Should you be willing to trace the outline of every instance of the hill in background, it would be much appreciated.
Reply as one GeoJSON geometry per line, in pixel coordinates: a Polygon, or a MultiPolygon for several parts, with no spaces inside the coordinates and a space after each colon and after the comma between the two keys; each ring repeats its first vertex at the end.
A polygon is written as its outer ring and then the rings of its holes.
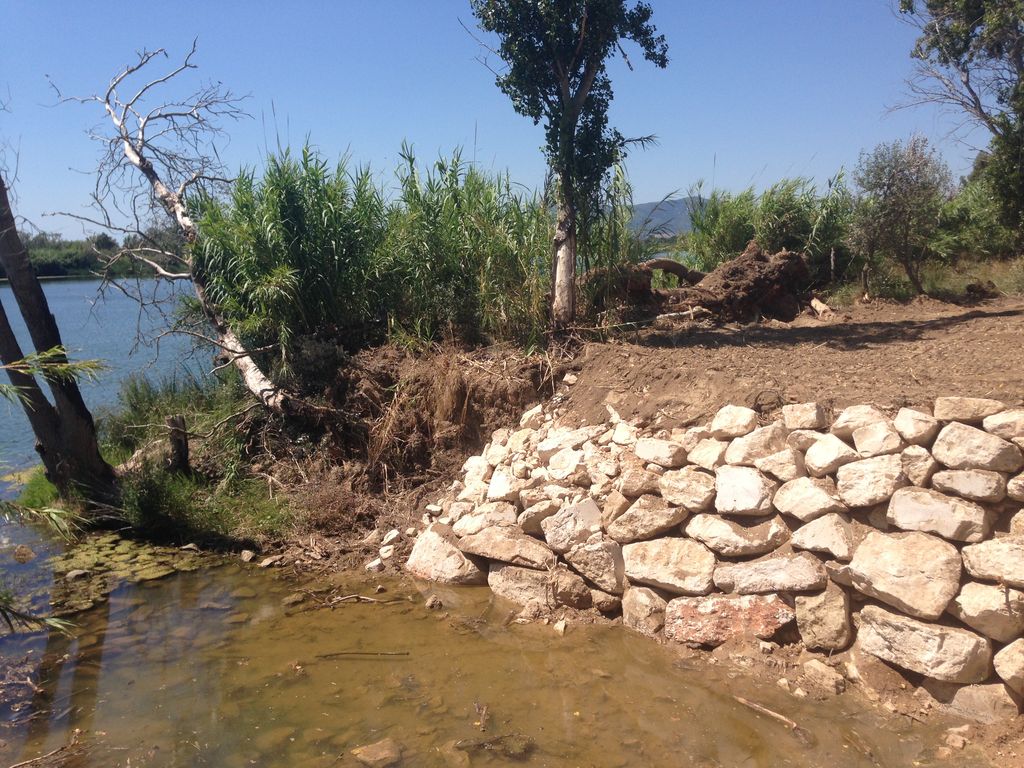
{"type": "Polygon", "coordinates": [[[691,230],[690,211],[690,206],[698,202],[698,198],[685,197],[671,199],[660,202],[652,202],[636,204],[633,208],[633,217],[629,226],[635,231],[642,229],[648,233],[672,236],[687,232],[691,230]]]}

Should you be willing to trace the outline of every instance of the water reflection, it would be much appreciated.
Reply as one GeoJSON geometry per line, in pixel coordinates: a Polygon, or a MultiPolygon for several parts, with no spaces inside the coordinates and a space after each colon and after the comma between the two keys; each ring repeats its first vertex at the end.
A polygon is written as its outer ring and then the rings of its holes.
{"type": "MultiPolygon", "coordinates": [[[[119,588],[105,605],[82,615],[75,639],[43,633],[0,640],[0,654],[9,659],[34,654],[39,691],[22,713],[4,712],[0,764],[31,758],[62,746],[78,728],[84,753],[74,766],[322,766],[351,763],[350,750],[391,737],[403,748],[403,765],[416,766],[561,765],[779,766],[927,765],[937,740],[932,732],[881,716],[847,696],[823,703],[800,702],[772,686],[753,687],[715,667],[688,668],[669,651],[615,627],[576,627],[564,638],[541,626],[502,626],[507,606],[493,604],[487,590],[467,589],[442,595],[448,610],[429,612],[409,585],[389,584],[387,596],[410,599],[388,604],[344,603],[331,610],[319,606],[315,589],[302,604],[286,607],[295,587],[264,572],[229,567],[119,588]],[[734,702],[736,692],[796,719],[809,730],[814,744],[804,743],[779,724],[734,702]]],[[[353,583],[343,590],[371,594],[370,585],[353,583]]]]}

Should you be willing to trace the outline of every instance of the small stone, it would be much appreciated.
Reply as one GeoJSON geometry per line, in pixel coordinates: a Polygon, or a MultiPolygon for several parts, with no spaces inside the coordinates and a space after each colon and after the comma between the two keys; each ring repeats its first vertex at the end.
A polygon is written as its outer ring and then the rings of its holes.
{"type": "Polygon", "coordinates": [[[809,474],[814,477],[822,477],[834,473],[844,465],[856,461],[860,458],[859,454],[840,438],[832,434],[824,435],[806,450],[805,457],[805,466],[809,474]]]}
{"type": "Polygon", "coordinates": [[[755,460],[755,467],[760,471],[771,476],[784,483],[807,474],[802,453],[791,448],[787,448],[763,458],[755,460]]]}
{"type": "Polygon", "coordinates": [[[537,404],[523,413],[520,419],[519,424],[521,428],[535,430],[539,429],[544,424],[544,416],[542,404],[537,404]]]}
{"type": "Polygon", "coordinates": [[[664,625],[667,602],[651,589],[643,587],[630,587],[625,593],[622,600],[623,624],[632,630],[651,637],[656,637],[661,632],[664,625]]]}
{"type": "Polygon", "coordinates": [[[284,555],[273,555],[265,558],[257,564],[259,568],[268,568],[278,564],[284,559],[284,555]]]}
{"type": "Polygon", "coordinates": [[[360,763],[371,768],[389,768],[400,763],[402,755],[402,748],[395,740],[388,738],[373,744],[356,748],[350,751],[354,758],[360,763]]]}
{"type": "Polygon", "coordinates": [[[740,594],[764,594],[780,592],[806,591],[821,589],[826,586],[828,578],[824,568],[816,558],[807,554],[780,556],[749,562],[719,564],[715,570],[713,578],[715,586],[724,592],[734,592],[740,594]]]}
{"type": "Polygon", "coordinates": [[[683,466],[687,459],[685,449],[680,445],[672,441],[649,438],[642,438],[637,440],[633,450],[637,457],[646,462],[650,462],[669,469],[683,466]]]}
{"type": "Polygon", "coordinates": [[[833,668],[818,659],[811,659],[803,664],[803,679],[813,687],[830,694],[839,694],[846,690],[846,679],[833,668]]]}
{"type": "Polygon", "coordinates": [[[904,530],[914,530],[937,534],[953,541],[978,542],[986,538],[992,524],[992,515],[976,503],[949,496],[927,488],[905,487],[896,491],[889,503],[885,518],[889,523],[904,530]]]}
{"type": "Polygon", "coordinates": [[[964,397],[940,397],[935,400],[934,413],[935,418],[942,421],[955,421],[975,424],[980,423],[986,418],[1005,410],[1006,404],[995,399],[964,397]]]}
{"type": "Polygon", "coordinates": [[[384,563],[382,559],[378,557],[366,563],[364,567],[365,570],[371,572],[378,572],[383,571],[385,567],[384,563]]]}
{"type": "Polygon", "coordinates": [[[556,514],[561,508],[561,503],[556,499],[545,499],[527,508],[518,516],[517,521],[524,532],[532,535],[543,536],[542,522],[556,514]]]}
{"type": "Polygon", "coordinates": [[[494,502],[502,501],[514,504],[518,499],[520,491],[526,487],[528,481],[515,477],[510,468],[499,465],[494,471],[487,487],[486,496],[487,501],[494,502]]]}
{"type": "Polygon", "coordinates": [[[815,430],[822,429],[828,426],[828,415],[824,407],[814,401],[808,403],[784,405],[782,409],[782,416],[785,427],[789,430],[815,430]]]}
{"type": "Polygon", "coordinates": [[[848,561],[852,558],[854,541],[850,523],[839,515],[831,512],[802,526],[793,533],[791,541],[794,548],[830,554],[836,559],[843,561],[848,561]]]}
{"type": "Polygon", "coordinates": [[[980,683],[989,677],[992,667],[992,649],[990,641],[966,630],[927,623],[895,613],[874,605],[867,605],[860,612],[861,623],[858,635],[858,644],[865,651],[891,664],[941,681],[959,683],[980,683]]]}
{"type": "Polygon", "coordinates": [[[888,417],[877,408],[871,405],[855,405],[844,409],[836,419],[830,430],[832,434],[843,440],[851,439],[854,431],[860,428],[879,421],[888,421],[888,417]]]}
{"type": "Polygon", "coordinates": [[[754,467],[756,461],[786,449],[788,432],[782,424],[777,422],[767,426],[756,429],[752,432],[733,440],[726,451],[726,462],[732,465],[754,467]]]}
{"type": "Polygon", "coordinates": [[[901,452],[905,446],[903,439],[893,425],[887,421],[877,421],[854,430],[852,437],[856,449],[863,457],[873,457],[901,452]]]}
{"type": "Polygon", "coordinates": [[[307,600],[307,594],[300,592],[295,592],[284,597],[281,602],[284,607],[290,607],[301,604],[307,600]]]}
{"type": "Polygon", "coordinates": [[[988,432],[1006,440],[1024,438],[1024,408],[1014,408],[986,417],[983,421],[983,428],[988,432]]]}
{"type": "Polygon", "coordinates": [[[1009,644],[995,655],[994,664],[996,672],[1006,685],[1019,695],[1024,695],[1024,638],[1020,638],[1009,644]]]}
{"type": "Polygon", "coordinates": [[[637,439],[637,431],[635,427],[625,422],[621,421],[615,425],[612,436],[612,442],[618,445],[625,446],[630,446],[634,445],[637,439]]]}
{"type": "Polygon", "coordinates": [[[688,455],[687,460],[692,464],[712,472],[726,463],[725,456],[730,442],[711,438],[707,438],[698,442],[688,455]]]}
{"type": "Polygon", "coordinates": [[[896,490],[907,484],[907,478],[903,473],[901,456],[896,455],[885,455],[849,463],[839,467],[837,475],[837,487],[841,500],[850,507],[868,507],[888,501],[896,490]]]}
{"type": "Polygon", "coordinates": [[[936,459],[951,469],[981,469],[1002,472],[1017,472],[1024,464],[1024,455],[1016,445],[986,432],[957,422],[952,422],[943,428],[935,442],[932,452],[936,459]]]}
{"type": "Polygon", "coordinates": [[[927,449],[919,445],[910,445],[901,453],[903,471],[910,483],[919,487],[927,486],[935,472],[939,470],[940,466],[927,449]]]}
{"type": "Polygon", "coordinates": [[[717,554],[730,557],[740,557],[764,554],[775,550],[789,539],[789,530],[779,517],[774,517],[766,521],[737,521],[710,514],[698,514],[686,524],[685,533],[688,537],[698,540],[717,554]]]}
{"type": "Polygon", "coordinates": [[[568,627],[568,622],[564,619],[560,619],[554,623],[553,628],[556,635],[563,636],[566,634],[568,627]]]}
{"type": "Polygon", "coordinates": [[[808,522],[829,513],[846,512],[848,508],[840,499],[834,482],[829,478],[798,478],[784,484],[775,494],[773,504],[781,512],[804,522],[808,522]]]}
{"type": "Polygon", "coordinates": [[[631,506],[631,500],[616,490],[611,490],[605,500],[602,511],[602,526],[606,529],[631,506]]]}
{"type": "Polygon", "coordinates": [[[441,600],[437,595],[431,594],[425,599],[425,607],[429,610],[440,610],[444,608],[443,602],[441,600]]]}
{"type": "Polygon", "coordinates": [[[962,550],[964,566],[967,572],[976,578],[999,582],[1017,588],[1024,589],[1024,536],[1012,535],[967,546],[962,550]]]}
{"type": "Polygon", "coordinates": [[[845,590],[830,581],[823,592],[810,595],[798,595],[795,599],[795,605],[797,625],[803,644],[811,650],[830,651],[840,651],[849,646],[853,636],[850,617],[850,600],[845,590]]]}
{"type": "Polygon", "coordinates": [[[806,430],[802,429],[792,431],[787,437],[787,445],[795,450],[806,453],[806,451],[820,439],[825,436],[823,433],[811,430],[806,430]]]}
{"type": "Polygon", "coordinates": [[[932,479],[932,485],[936,490],[953,494],[972,501],[993,503],[1001,501],[1006,497],[1007,481],[1005,475],[995,472],[976,469],[966,470],[948,470],[937,472],[932,479]]]}
{"type": "Polygon", "coordinates": [[[1024,592],[1004,586],[967,582],[947,609],[951,614],[973,629],[988,637],[1001,642],[1010,642],[1024,634],[1024,592]]]}
{"type": "MultiPolygon", "coordinates": [[[[467,485],[488,482],[493,472],[493,468],[484,455],[468,457],[462,467],[464,474],[464,480],[467,485]]],[[[436,514],[440,513],[440,508],[433,510],[428,507],[426,511],[436,514]]]]}
{"type": "Polygon", "coordinates": [[[240,558],[243,562],[247,563],[252,561],[256,556],[256,552],[251,550],[245,549],[240,552],[240,558]]]}
{"type": "Polygon", "coordinates": [[[67,572],[64,577],[66,581],[73,581],[84,577],[88,575],[88,571],[81,569],[72,569],[67,572]]]}
{"type": "Polygon", "coordinates": [[[634,499],[645,494],[654,494],[658,492],[660,478],[671,473],[659,475],[645,469],[642,464],[634,462],[628,462],[623,464],[618,478],[616,482],[616,489],[623,495],[634,499]]]}
{"type": "Polygon", "coordinates": [[[664,538],[659,540],[629,543],[622,548],[626,575],[631,581],[660,588],[676,594],[703,595],[711,591],[715,566],[715,556],[700,543],[688,539],[664,538]]]}
{"type": "Polygon", "coordinates": [[[901,408],[894,420],[893,425],[907,444],[923,446],[930,444],[941,428],[939,421],[927,413],[908,408],[901,408]]]}
{"type": "Polygon", "coordinates": [[[716,492],[715,507],[720,514],[747,515],[765,515],[772,511],[772,500],[778,485],[753,468],[744,466],[722,466],[717,471],[715,481],[716,492]]]}
{"type": "Polygon", "coordinates": [[[964,685],[933,680],[926,678],[922,682],[922,689],[938,702],[942,704],[942,709],[952,715],[979,723],[988,724],[1004,723],[1017,717],[1020,711],[1018,704],[1020,698],[1007,686],[1001,682],[964,685]]]}
{"type": "Polygon", "coordinates": [[[622,544],[651,538],[681,524],[690,514],[683,508],[670,505],[666,500],[659,496],[645,495],[638,498],[625,513],[618,517],[607,529],[609,537],[622,544]]]}
{"type": "Polygon", "coordinates": [[[718,411],[712,420],[710,428],[713,437],[720,439],[730,439],[745,435],[753,431],[758,426],[758,416],[756,411],[742,406],[726,405],[718,411]]]}
{"type": "Polygon", "coordinates": [[[387,560],[394,556],[396,549],[394,545],[387,545],[380,548],[379,555],[382,560],[387,560]]]}
{"type": "Polygon", "coordinates": [[[673,599],[666,605],[664,634],[666,639],[675,642],[701,646],[718,646],[734,638],[751,636],[761,639],[770,639],[783,627],[793,621],[795,615],[792,609],[776,595],[716,595],[701,597],[685,597],[673,599]]]}
{"type": "Polygon", "coordinates": [[[960,554],[951,544],[933,536],[920,532],[888,534],[871,531],[857,547],[849,567],[850,579],[857,590],[919,618],[934,620],[941,615],[958,592],[961,570],[960,554]]]}

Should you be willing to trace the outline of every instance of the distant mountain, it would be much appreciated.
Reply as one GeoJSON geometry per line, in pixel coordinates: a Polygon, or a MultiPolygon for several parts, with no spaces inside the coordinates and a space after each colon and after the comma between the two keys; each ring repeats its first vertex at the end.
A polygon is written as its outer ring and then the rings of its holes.
{"type": "Polygon", "coordinates": [[[699,198],[684,197],[658,202],[643,203],[634,205],[633,216],[630,225],[632,229],[637,230],[643,229],[646,233],[655,234],[675,235],[690,231],[691,227],[690,214],[691,199],[695,204],[699,198]]]}

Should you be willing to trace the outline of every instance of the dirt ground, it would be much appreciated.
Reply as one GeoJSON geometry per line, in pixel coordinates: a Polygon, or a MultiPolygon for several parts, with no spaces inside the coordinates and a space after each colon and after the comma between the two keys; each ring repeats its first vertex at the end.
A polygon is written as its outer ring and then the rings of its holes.
{"type": "Polygon", "coordinates": [[[786,403],[816,400],[839,408],[858,403],[873,403],[881,406],[930,405],[938,395],[986,396],[1017,404],[1024,398],[1024,299],[1007,297],[968,308],[927,299],[907,304],[876,302],[841,309],[821,319],[805,313],[791,323],[776,322],[718,326],[696,322],[670,323],[636,332],[631,338],[585,346],[573,365],[579,376],[568,397],[565,411],[577,421],[595,423],[607,418],[606,403],[624,416],[671,427],[702,421],[726,403],[745,404],[767,414],[786,403]]]}

